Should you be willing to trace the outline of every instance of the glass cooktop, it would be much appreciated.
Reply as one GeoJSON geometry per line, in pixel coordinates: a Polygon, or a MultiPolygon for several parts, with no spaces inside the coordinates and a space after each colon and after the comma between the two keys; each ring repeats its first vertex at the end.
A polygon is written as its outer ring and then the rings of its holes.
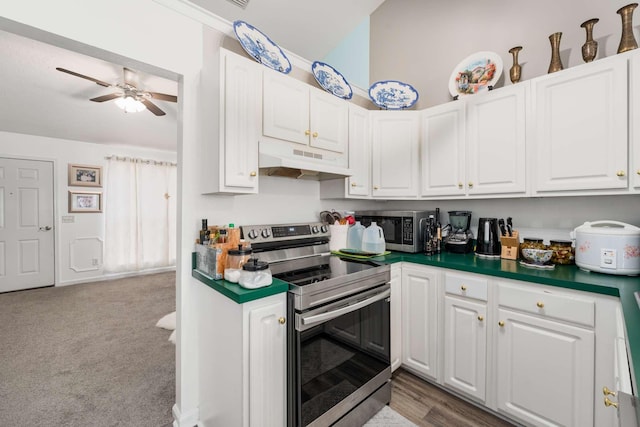
{"type": "Polygon", "coordinates": [[[370,262],[349,260],[332,255],[323,255],[316,258],[314,265],[297,268],[293,266],[294,270],[285,271],[273,275],[275,277],[297,286],[305,286],[327,280],[336,279],[352,274],[357,273],[378,267],[378,265],[370,262]]]}

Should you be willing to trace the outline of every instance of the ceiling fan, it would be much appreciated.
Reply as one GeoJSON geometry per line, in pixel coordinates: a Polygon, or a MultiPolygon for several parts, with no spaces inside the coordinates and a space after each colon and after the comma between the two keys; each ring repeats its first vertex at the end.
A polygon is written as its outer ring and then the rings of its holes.
{"type": "Polygon", "coordinates": [[[143,90],[137,88],[133,83],[132,77],[136,73],[128,68],[123,68],[123,83],[112,84],[72,71],[56,66],[56,70],[94,82],[100,86],[117,88],[117,92],[89,99],[95,102],[103,102],[115,99],[118,106],[128,112],[132,112],[141,111],[145,108],[157,116],[162,116],[167,114],[154,104],[150,99],[173,102],[177,102],[177,96],[143,90]]]}

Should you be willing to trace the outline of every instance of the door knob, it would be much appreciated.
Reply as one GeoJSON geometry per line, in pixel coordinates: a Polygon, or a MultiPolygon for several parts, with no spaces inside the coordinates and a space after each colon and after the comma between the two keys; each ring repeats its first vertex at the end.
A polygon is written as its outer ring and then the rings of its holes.
{"type": "Polygon", "coordinates": [[[623,177],[625,176],[625,172],[622,170],[618,170],[620,171],[617,171],[616,175],[619,177],[623,177]]]}
{"type": "Polygon", "coordinates": [[[468,185],[469,188],[473,188],[473,182],[469,182],[468,185]]]}
{"type": "Polygon", "coordinates": [[[312,136],[313,138],[317,138],[319,134],[317,133],[319,132],[313,132],[312,136]]]}
{"type": "Polygon", "coordinates": [[[286,323],[286,319],[284,317],[280,317],[278,320],[278,322],[282,325],[286,323]]]}
{"type": "Polygon", "coordinates": [[[305,130],[305,136],[309,136],[310,134],[310,130],[305,130]]]}
{"type": "Polygon", "coordinates": [[[480,315],[477,317],[478,321],[482,322],[484,319],[485,318],[481,315],[480,315]]]}
{"type": "Polygon", "coordinates": [[[503,321],[499,321],[498,324],[500,327],[504,327],[505,326],[505,322],[503,321]]]}
{"type": "Polygon", "coordinates": [[[254,177],[258,174],[254,171],[251,171],[250,174],[251,177],[254,177]]]}
{"type": "Polygon", "coordinates": [[[39,231],[49,231],[53,228],[50,226],[47,226],[43,227],[39,227],[39,231]]]}

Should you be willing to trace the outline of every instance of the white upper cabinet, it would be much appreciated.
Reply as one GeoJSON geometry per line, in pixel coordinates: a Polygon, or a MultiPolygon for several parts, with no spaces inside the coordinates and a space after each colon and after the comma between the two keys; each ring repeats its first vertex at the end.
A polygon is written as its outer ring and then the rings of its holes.
{"type": "Polygon", "coordinates": [[[347,191],[348,196],[369,196],[371,191],[371,145],[370,130],[369,111],[350,103],[349,108],[349,167],[352,172],[352,176],[346,179],[347,191]]]}
{"type": "Polygon", "coordinates": [[[265,70],[264,75],[263,102],[263,132],[265,136],[292,142],[319,149],[342,153],[347,150],[348,132],[348,103],[343,100],[325,92],[310,86],[289,76],[269,70],[265,70]]]}
{"type": "Polygon", "coordinates": [[[629,91],[629,116],[630,122],[629,126],[630,132],[629,136],[631,159],[629,173],[632,187],[636,190],[640,190],[640,55],[637,54],[630,58],[629,77],[630,84],[629,91]]]}
{"type": "Polygon", "coordinates": [[[628,123],[627,82],[627,55],[610,57],[532,80],[533,133],[535,172],[534,190],[538,195],[550,192],[582,192],[592,190],[627,189],[627,127],[628,123]]]}
{"type": "Polygon", "coordinates": [[[465,196],[464,182],[466,169],[465,162],[465,104],[461,101],[456,101],[424,110],[420,113],[421,127],[421,156],[422,188],[421,195],[425,197],[448,196],[465,196]]]}
{"type": "Polygon", "coordinates": [[[415,111],[372,111],[371,115],[372,127],[372,181],[373,187],[372,194],[374,198],[392,198],[396,197],[409,198],[417,198],[419,189],[419,113],[415,111]]]}
{"type": "Polygon", "coordinates": [[[225,50],[221,48],[219,70],[220,76],[219,137],[206,142],[204,158],[208,162],[204,166],[203,193],[249,194],[258,192],[258,146],[261,135],[262,111],[262,66],[225,50]]]}
{"type": "Polygon", "coordinates": [[[526,106],[529,84],[525,82],[465,98],[467,106],[467,137],[466,166],[467,173],[465,185],[469,195],[507,194],[516,195],[524,195],[526,191],[526,106]]]}

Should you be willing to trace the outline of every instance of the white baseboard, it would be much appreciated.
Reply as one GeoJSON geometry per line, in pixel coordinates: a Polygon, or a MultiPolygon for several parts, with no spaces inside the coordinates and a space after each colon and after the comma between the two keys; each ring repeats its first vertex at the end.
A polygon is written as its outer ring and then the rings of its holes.
{"type": "Polygon", "coordinates": [[[185,414],[181,413],[180,408],[175,404],[172,409],[173,416],[174,418],[173,427],[195,427],[198,423],[198,409],[196,408],[189,412],[185,414]]]}
{"type": "Polygon", "coordinates": [[[56,287],[72,285],[95,282],[110,280],[114,280],[123,278],[132,277],[165,272],[173,271],[177,270],[175,266],[170,266],[168,267],[163,267],[145,270],[143,271],[126,272],[122,273],[105,274],[100,276],[96,276],[89,278],[79,279],[57,283],[56,287]]]}

